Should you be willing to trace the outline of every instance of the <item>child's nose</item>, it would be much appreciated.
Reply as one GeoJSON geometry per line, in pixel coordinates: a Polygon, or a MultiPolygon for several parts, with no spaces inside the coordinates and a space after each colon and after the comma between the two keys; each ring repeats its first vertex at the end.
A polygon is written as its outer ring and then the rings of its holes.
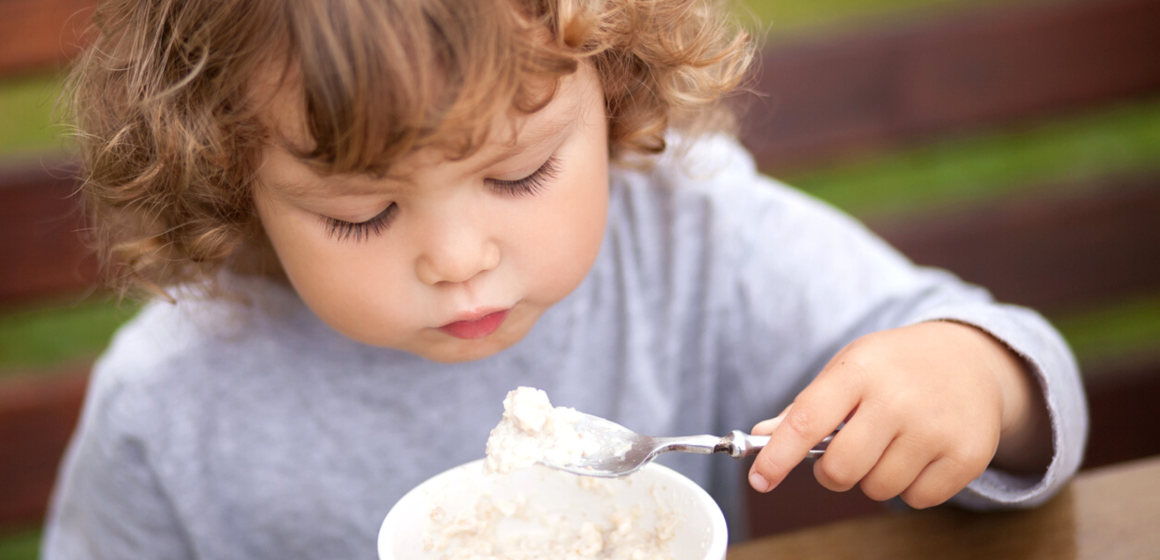
{"type": "Polygon", "coordinates": [[[467,225],[447,227],[439,234],[432,237],[416,263],[417,273],[421,281],[432,286],[442,282],[453,283],[466,282],[480,273],[494,269],[500,262],[500,251],[496,242],[467,225]]]}

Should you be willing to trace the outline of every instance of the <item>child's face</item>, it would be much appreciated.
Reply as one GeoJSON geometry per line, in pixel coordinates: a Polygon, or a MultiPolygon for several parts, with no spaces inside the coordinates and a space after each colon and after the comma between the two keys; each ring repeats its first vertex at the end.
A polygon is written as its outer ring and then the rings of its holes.
{"type": "MultiPolygon", "coordinates": [[[[401,349],[436,361],[453,362],[485,358],[523,339],[543,312],[571,292],[588,273],[602,242],[608,203],[608,144],[603,96],[595,73],[586,65],[564,80],[550,104],[532,115],[506,115],[498,118],[491,139],[470,157],[452,162],[436,151],[421,151],[404,158],[389,174],[406,179],[319,175],[274,141],[264,149],[255,199],[260,219],[295,290],[320,318],[346,336],[368,344],[401,349]]],[[[266,121],[292,146],[310,145],[297,98],[284,89],[276,92],[266,121]]]]}

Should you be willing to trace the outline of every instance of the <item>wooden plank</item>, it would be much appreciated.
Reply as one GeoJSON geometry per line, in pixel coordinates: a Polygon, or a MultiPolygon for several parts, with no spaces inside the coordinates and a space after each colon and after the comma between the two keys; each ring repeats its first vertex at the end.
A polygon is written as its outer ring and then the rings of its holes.
{"type": "Polygon", "coordinates": [[[1030,306],[1050,314],[1155,291],[1160,287],[1160,259],[1157,254],[1160,238],[1160,175],[1106,180],[1077,190],[1078,194],[1034,197],[1017,201],[1000,201],[969,209],[958,209],[912,218],[906,223],[869,223],[870,227],[917,263],[945,268],[967,280],[989,288],[998,300],[1030,306]]]}
{"type": "Polygon", "coordinates": [[[77,421],[87,381],[88,365],[61,372],[55,372],[45,378],[7,379],[0,382],[0,497],[0,527],[29,526],[42,522],[60,461],[77,421]]]}
{"type": "Polygon", "coordinates": [[[975,512],[949,508],[877,516],[728,547],[727,560],[887,560],[1139,560],[1157,558],[1160,550],[1160,499],[1160,457],[1152,457],[1129,463],[1082,473],[1052,499],[1036,508],[988,512],[975,512]]]}
{"type": "Polygon", "coordinates": [[[83,42],[81,35],[89,22],[96,0],[2,0],[0,4],[0,75],[32,71],[62,66],[69,59],[79,53],[83,42]]]}
{"type": "Polygon", "coordinates": [[[1091,420],[1091,432],[1083,468],[1094,468],[1143,457],[1160,455],[1160,424],[1155,415],[1156,403],[1160,401],[1160,355],[1155,360],[1114,367],[1112,371],[1103,371],[1091,376],[1094,380],[1086,384],[1091,420]]]}
{"type": "MultiPolygon", "coordinates": [[[[766,97],[743,96],[740,102],[751,106],[743,121],[742,138],[768,172],[793,170],[960,131],[1019,122],[1160,92],[1160,32],[1160,3],[1153,0],[1078,0],[1074,1],[993,6],[901,26],[888,26],[836,37],[825,35],[772,46],[762,57],[753,89],[766,97]]],[[[94,0],[6,0],[0,3],[0,75],[58,64],[78,52],[80,29],[85,25],[94,0]]]]}
{"type": "MultiPolygon", "coordinates": [[[[1103,179],[1097,185],[1073,189],[1081,194],[993,202],[983,206],[908,217],[905,222],[872,222],[868,225],[917,263],[949,269],[967,280],[988,287],[998,299],[1053,312],[1078,304],[1108,300],[1160,288],[1160,263],[1155,249],[1160,243],[1160,175],[1103,179]]],[[[33,165],[0,171],[0,292],[0,309],[55,296],[80,293],[95,283],[97,264],[78,234],[84,225],[75,200],[69,197],[76,187],[65,164],[33,165]]]]}
{"type": "Polygon", "coordinates": [[[896,28],[872,30],[843,37],[822,37],[776,46],[763,56],[754,90],[769,97],[744,96],[740,102],[750,107],[742,128],[742,139],[767,171],[795,170],[953,133],[1020,122],[1160,92],[1160,3],[1153,0],[1085,0],[999,7],[896,28]]]}
{"type": "Polygon", "coordinates": [[[63,163],[38,163],[0,168],[0,308],[16,306],[69,294],[76,294],[92,288],[96,277],[96,260],[81,240],[80,233],[85,224],[77,200],[72,196],[77,187],[74,165],[63,163]]]}

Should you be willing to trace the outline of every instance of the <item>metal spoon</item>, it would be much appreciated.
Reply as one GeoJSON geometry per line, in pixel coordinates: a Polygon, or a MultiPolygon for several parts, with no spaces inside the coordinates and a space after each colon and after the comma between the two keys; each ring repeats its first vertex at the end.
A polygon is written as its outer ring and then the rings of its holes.
{"type": "MultiPolygon", "coordinates": [[[[588,438],[601,444],[598,452],[588,454],[568,463],[558,463],[545,459],[541,461],[546,466],[579,475],[610,478],[626,476],[638,470],[661,454],[672,451],[679,451],[700,454],[724,453],[738,459],[758,453],[768,442],[769,436],[751,435],[736,429],[723,437],[707,435],[672,437],[653,437],[637,434],[620,425],[600,417],[581,413],[581,418],[574,427],[581,438],[588,438]]],[[[807,458],[816,459],[821,457],[836,431],[827,436],[807,454],[807,458]]]]}

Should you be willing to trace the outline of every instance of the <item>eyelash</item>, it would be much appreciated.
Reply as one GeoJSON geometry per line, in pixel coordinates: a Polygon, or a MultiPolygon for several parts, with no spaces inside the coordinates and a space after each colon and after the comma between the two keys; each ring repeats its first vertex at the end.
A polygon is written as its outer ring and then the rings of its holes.
{"type": "Polygon", "coordinates": [[[491,179],[487,180],[494,189],[504,194],[515,196],[529,196],[537,194],[545,188],[547,182],[555,177],[559,172],[559,162],[555,155],[551,155],[541,167],[526,177],[510,181],[506,181],[491,179]]]}
{"type": "MultiPolygon", "coordinates": [[[[349,222],[323,216],[327,236],[339,242],[350,241],[360,243],[369,239],[372,235],[376,236],[387,230],[398,209],[397,204],[393,203],[377,215],[364,222],[349,222]]],[[[487,179],[493,188],[503,194],[514,196],[532,196],[542,191],[546,186],[546,182],[554,178],[559,171],[558,159],[553,155],[548,158],[541,167],[526,177],[510,181],[487,179]]]]}
{"type": "Polygon", "coordinates": [[[397,204],[393,203],[377,215],[364,222],[349,222],[328,217],[323,217],[327,236],[332,238],[339,242],[351,240],[358,243],[368,240],[373,235],[379,235],[388,228],[394,216],[398,210],[397,204]]]}

